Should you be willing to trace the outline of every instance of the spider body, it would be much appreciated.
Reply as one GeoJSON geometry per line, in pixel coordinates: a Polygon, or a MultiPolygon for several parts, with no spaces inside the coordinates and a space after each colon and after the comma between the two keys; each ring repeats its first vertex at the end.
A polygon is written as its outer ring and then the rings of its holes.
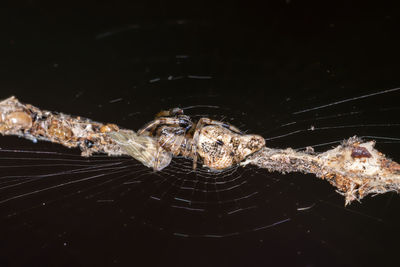
{"type": "Polygon", "coordinates": [[[190,117],[183,114],[182,109],[176,108],[168,111],[163,111],[157,114],[155,120],[149,123],[137,132],[141,135],[153,136],[157,141],[160,149],[170,152],[173,156],[181,156],[193,159],[193,169],[196,169],[198,158],[202,159],[203,165],[211,169],[218,170],[222,170],[237,164],[247,156],[261,149],[265,144],[265,139],[258,135],[246,135],[234,126],[218,121],[207,118],[201,118],[197,123],[192,121],[190,117]]]}

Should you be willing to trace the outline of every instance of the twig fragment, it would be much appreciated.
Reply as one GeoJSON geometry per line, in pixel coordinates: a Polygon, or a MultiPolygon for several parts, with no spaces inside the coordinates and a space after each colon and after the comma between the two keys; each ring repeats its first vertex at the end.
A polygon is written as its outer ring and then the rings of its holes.
{"type": "Polygon", "coordinates": [[[58,143],[70,148],[79,147],[82,151],[81,155],[87,157],[97,153],[104,153],[110,156],[130,155],[148,167],[152,167],[156,171],[160,170],[169,165],[171,158],[169,154],[162,151],[158,155],[158,160],[156,163],[154,155],[149,154],[149,151],[157,151],[158,144],[153,138],[145,136],[138,136],[133,130],[122,129],[114,124],[105,124],[78,116],[71,116],[66,114],[42,110],[29,104],[24,104],[20,102],[13,96],[0,102],[0,134],[5,135],[14,135],[34,141],[40,140],[58,143]]]}
{"type": "Polygon", "coordinates": [[[316,154],[311,151],[303,152],[294,150],[290,148],[284,149],[274,149],[266,147],[248,157],[241,165],[245,165],[250,164],[273,171],[277,171],[281,173],[298,172],[315,174],[318,177],[326,180],[337,188],[338,192],[345,196],[346,205],[355,200],[359,201],[364,197],[370,194],[382,194],[391,191],[400,192],[400,164],[389,159],[383,154],[374,148],[375,142],[371,141],[364,142],[355,136],[344,141],[341,145],[322,153],[316,154]]]}

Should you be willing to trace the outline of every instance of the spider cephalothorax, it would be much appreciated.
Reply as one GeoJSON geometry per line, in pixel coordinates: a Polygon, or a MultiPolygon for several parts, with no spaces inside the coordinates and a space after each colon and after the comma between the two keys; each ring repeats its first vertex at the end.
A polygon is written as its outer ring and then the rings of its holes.
{"type": "Polygon", "coordinates": [[[149,123],[139,130],[137,134],[151,136],[157,139],[160,149],[170,152],[175,156],[179,155],[193,159],[193,169],[196,169],[198,156],[202,159],[205,166],[216,170],[221,170],[232,166],[243,160],[246,156],[259,150],[265,145],[265,140],[261,136],[255,135],[245,135],[238,129],[234,126],[223,122],[206,118],[201,118],[197,123],[193,122],[189,116],[183,114],[182,109],[176,108],[167,111],[162,111],[156,115],[155,120],[149,123]]]}

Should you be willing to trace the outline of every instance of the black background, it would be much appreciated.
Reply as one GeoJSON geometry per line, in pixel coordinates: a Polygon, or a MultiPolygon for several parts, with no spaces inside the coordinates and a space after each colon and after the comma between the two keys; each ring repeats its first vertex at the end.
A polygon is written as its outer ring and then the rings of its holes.
{"type": "MultiPolygon", "coordinates": [[[[85,116],[100,121],[110,121],[134,130],[152,119],[153,114],[162,109],[178,106],[217,105],[221,109],[195,111],[219,119],[224,116],[235,119],[235,124],[266,137],[268,145],[275,147],[300,147],[340,140],[354,135],[399,137],[399,127],[352,127],[301,133],[268,141],[269,138],[315,125],[319,127],[346,125],[394,124],[398,122],[399,92],[393,92],[297,115],[294,112],[358,96],[398,87],[400,83],[399,39],[400,25],[399,9],[394,4],[385,2],[321,1],[292,1],[242,3],[238,1],[203,2],[197,1],[174,2],[164,1],[153,2],[135,1],[112,5],[99,2],[80,4],[80,8],[47,8],[45,4],[34,1],[26,2],[23,9],[0,9],[1,32],[0,99],[15,95],[22,101],[45,109],[85,116]],[[319,121],[315,118],[336,115],[332,119],[319,121]],[[352,112],[362,112],[358,115],[338,116],[352,112]],[[294,121],[298,124],[286,127],[280,126],[294,121]]],[[[201,215],[201,221],[186,218],[186,213],[173,211],[162,205],[153,210],[141,208],[152,185],[138,189],[143,195],[123,197],[111,190],[109,197],[118,200],[110,205],[100,204],[75,192],[90,185],[80,184],[2,204],[0,227],[0,265],[5,266],[301,266],[342,266],[393,265],[397,263],[400,198],[395,194],[371,197],[343,209],[343,199],[330,185],[311,176],[295,174],[284,176],[250,169],[256,179],[247,173],[243,177],[260,187],[261,196],[253,204],[260,206],[265,198],[274,204],[228,220],[217,217],[220,211],[210,210],[201,215]],[[253,231],[243,226],[258,220],[275,222],[288,217],[290,221],[263,230],[253,231]],[[308,213],[286,213],[292,203],[317,203],[308,213]],[[263,188],[263,178],[272,176],[283,181],[273,184],[272,190],[283,193],[278,199],[263,188]],[[206,234],[228,232],[231,223],[236,235],[215,237],[206,234]],[[197,234],[186,237],[176,235],[180,228],[197,234]],[[43,201],[51,203],[45,206],[36,206],[43,201]],[[147,221],[158,221],[157,227],[147,221]]],[[[12,137],[0,137],[0,147],[10,149],[35,149],[79,154],[63,147],[42,142],[38,144],[12,137]]],[[[399,143],[378,141],[378,149],[400,162],[399,143]]],[[[2,166],[0,170],[1,177],[18,172],[2,166]]],[[[331,148],[331,144],[315,148],[322,151],[331,148]]],[[[25,190],[34,191],[34,185],[25,185],[25,190]]],[[[17,195],[19,189],[2,193],[17,195]]],[[[18,166],[19,160],[7,164],[18,166]]]]}

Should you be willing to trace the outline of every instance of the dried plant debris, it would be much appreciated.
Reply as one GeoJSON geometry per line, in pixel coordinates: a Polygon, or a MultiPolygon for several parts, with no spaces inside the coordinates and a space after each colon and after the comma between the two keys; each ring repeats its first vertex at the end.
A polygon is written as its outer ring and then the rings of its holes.
{"type": "Polygon", "coordinates": [[[379,194],[391,191],[399,192],[400,186],[400,164],[397,163],[387,158],[380,152],[374,148],[375,142],[373,141],[364,142],[355,136],[345,141],[340,145],[335,148],[319,154],[315,154],[311,149],[305,152],[297,151],[290,148],[284,149],[274,149],[265,147],[259,151],[249,156],[245,161],[241,163],[244,166],[250,164],[273,171],[284,173],[294,172],[311,173],[320,178],[325,179],[337,188],[338,192],[344,195],[346,199],[346,205],[350,203],[354,200],[360,200],[368,194],[379,194]]]}
{"type": "MultiPolygon", "coordinates": [[[[83,156],[90,156],[95,153],[104,153],[112,156],[127,155],[131,156],[147,166],[159,171],[168,166],[172,158],[175,154],[160,145],[161,136],[157,136],[146,134],[139,134],[131,130],[122,129],[113,124],[104,124],[85,118],[41,110],[29,104],[22,104],[14,96],[0,102],[0,134],[5,135],[14,135],[32,140],[43,140],[58,143],[68,147],[80,147],[83,156]]],[[[379,194],[391,191],[399,192],[400,186],[400,165],[386,157],[374,148],[375,142],[371,141],[365,142],[356,137],[352,137],[333,149],[317,154],[310,148],[305,151],[297,151],[291,148],[283,149],[276,149],[260,146],[249,155],[240,163],[243,167],[249,164],[275,172],[285,173],[294,172],[311,173],[330,182],[346,199],[346,205],[355,200],[360,200],[368,194],[379,194]]],[[[202,128],[213,127],[220,131],[230,133],[224,126],[214,122],[213,125],[202,128]]],[[[199,142],[193,144],[196,148],[198,154],[202,151],[199,147],[204,136],[200,130],[199,142]]],[[[207,162],[203,159],[209,159],[208,155],[200,155],[207,168],[207,162]]],[[[218,136],[215,136],[215,144],[221,143],[218,136]]],[[[207,141],[213,142],[208,136],[207,141]]],[[[238,135],[232,130],[232,135],[238,135]]]]}
{"type": "Polygon", "coordinates": [[[43,140],[61,144],[69,148],[78,147],[82,150],[82,155],[87,157],[97,153],[103,153],[113,156],[130,155],[148,167],[152,167],[156,170],[160,170],[168,165],[171,159],[170,155],[166,153],[158,153],[159,158],[157,163],[154,162],[155,155],[151,155],[151,153],[156,153],[158,145],[154,138],[143,136],[139,136],[133,131],[120,128],[114,124],[105,124],[93,121],[86,118],[72,116],[61,113],[52,112],[43,110],[28,104],[22,104],[14,96],[0,102],[0,133],[3,135],[14,135],[32,140],[32,141],[43,140]]]}

